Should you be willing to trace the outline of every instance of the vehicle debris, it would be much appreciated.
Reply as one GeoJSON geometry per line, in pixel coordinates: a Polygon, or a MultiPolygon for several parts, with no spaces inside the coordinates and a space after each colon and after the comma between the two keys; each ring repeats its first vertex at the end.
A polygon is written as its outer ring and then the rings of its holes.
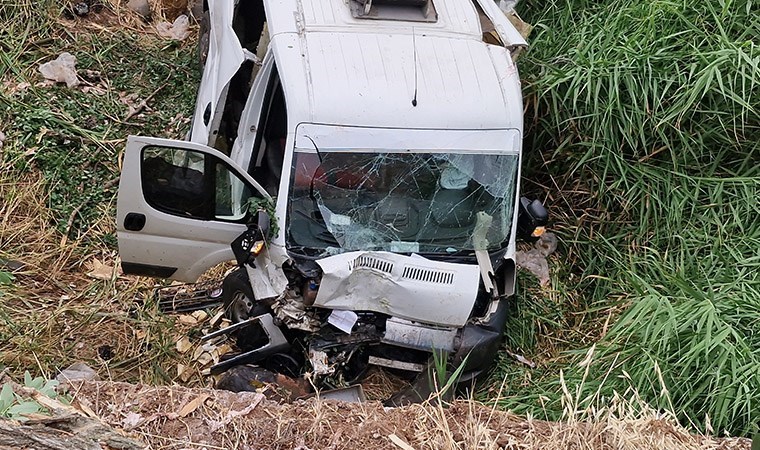
{"type": "Polygon", "coordinates": [[[67,52],[63,52],[54,60],[40,65],[38,69],[45,79],[53,81],[57,83],[65,83],[70,88],[78,86],[79,82],[76,70],[76,64],[77,60],[75,56],[67,52]]]}
{"type": "Polygon", "coordinates": [[[281,374],[253,365],[239,365],[231,368],[220,375],[216,381],[214,388],[236,392],[257,392],[263,394],[267,399],[282,402],[290,402],[300,398],[306,398],[312,395],[312,389],[304,379],[297,380],[281,374]]]}
{"type": "Polygon", "coordinates": [[[242,364],[312,382],[319,391],[353,386],[378,366],[403,374],[404,389],[388,401],[406,403],[435,388],[429,383],[434,352],[447,352],[452,369],[462,363],[462,380],[469,381],[488,369],[498,351],[515,286],[517,239],[536,240],[544,231],[549,216],[541,203],[520,196],[523,114],[520,80],[513,58],[528,44],[493,0],[442,0],[241,0],[237,2],[205,2],[207,54],[188,141],[129,136],[126,148],[117,207],[119,249],[124,272],[192,282],[213,266],[234,259],[238,267],[225,276],[220,297],[230,326],[204,335],[196,354],[215,376],[242,364]],[[231,337],[237,351],[215,356],[211,347],[231,337]]]}
{"type": "MultiPolygon", "coordinates": [[[[221,299],[222,290],[218,282],[206,282],[190,285],[182,284],[162,287],[155,290],[154,297],[158,304],[159,310],[165,313],[189,313],[219,306],[223,303],[221,299]]],[[[217,326],[221,316],[212,320],[211,326],[217,326]]]]}
{"type": "Polygon", "coordinates": [[[96,371],[83,362],[77,362],[72,364],[62,371],[56,376],[56,380],[63,386],[75,381],[97,381],[100,379],[96,371]]]}
{"type": "Polygon", "coordinates": [[[537,367],[536,363],[522,355],[507,350],[507,353],[513,358],[519,362],[527,366],[532,369],[537,367]]]}

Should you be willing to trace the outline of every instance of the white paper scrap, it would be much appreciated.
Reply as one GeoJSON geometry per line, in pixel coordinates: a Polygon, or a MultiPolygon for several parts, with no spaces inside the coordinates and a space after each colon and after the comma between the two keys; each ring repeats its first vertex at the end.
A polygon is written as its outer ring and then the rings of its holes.
{"type": "Polygon", "coordinates": [[[328,323],[329,323],[345,333],[350,334],[354,325],[355,325],[358,319],[358,315],[352,311],[346,310],[333,310],[333,311],[328,318],[328,323]]]}

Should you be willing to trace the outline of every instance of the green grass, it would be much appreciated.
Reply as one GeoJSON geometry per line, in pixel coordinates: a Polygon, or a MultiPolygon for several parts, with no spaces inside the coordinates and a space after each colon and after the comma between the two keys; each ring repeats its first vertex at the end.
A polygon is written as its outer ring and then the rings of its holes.
{"type": "Polygon", "coordinates": [[[10,145],[3,151],[3,166],[22,172],[41,170],[50,190],[49,207],[55,212],[59,232],[87,239],[88,228],[103,216],[97,205],[111,200],[115,194],[119,160],[127,134],[139,134],[178,138],[187,130],[188,124],[182,120],[191,116],[199,77],[193,43],[180,45],[121,28],[92,30],[84,18],[65,26],[56,21],[61,15],[61,4],[49,0],[35,5],[20,2],[3,10],[11,13],[1,15],[4,33],[0,55],[0,80],[11,86],[26,82],[32,86],[13,93],[0,90],[0,118],[10,145]],[[71,89],[64,86],[35,86],[43,79],[37,71],[39,64],[52,60],[65,50],[77,57],[77,69],[83,82],[79,88],[71,89]],[[143,115],[126,120],[128,106],[119,98],[134,93],[138,102],[156,92],[143,115]]]}
{"type": "Polygon", "coordinates": [[[567,413],[559,372],[584,409],[614,394],[634,391],[653,406],[675,411],[682,422],[698,430],[750,435],[760,425],[760,233],[760,101],[760,50],[755,39],[760,35],[759,8],[751,0],[698,3],[681,1],[601,2],[566,0],[544,5],[521,3],[519,12],[537,27],[530,52],[519,62],[528,104],[527,186],[549,186],[554,225],[562,240],[551,291],[523,290],[516,313],[508,325],[507,345],[527,352],[543,363],[535,372],[503,361],[493,376],[510,381],[502,406],[555,419],[567,413]],[[588,346],[598,341],[587,380],[584,367],[577,367],[588,346]],[[603,334],[606,315],[612,320],[603,334]]]}
{"type": "Polygon", "coordinates": [[[7,136],[0,151],[0,258],[23,263],[23,268],[12,272],[0,265],[0,362],[18,376],[25,370],[49,376],[81,359],[99,371],[102,377],[116,380],[171,383],[178,356],[173,345],[182,328],[175,326],[174,317],[162,315],[155,304],[143,301],[149,284],[132,279],[94,280],[86,277],[86,262],[95,259],[116,265],[115,208],[120,161],[129,133],[182,139],[188,129],[199,78],[194,42],[174,43],[158,38],[147,28],[93,24],[89,19],[61,20],[61,11],[68,3],[49,0],[40,2],[0,0],[0,130],[7,136]],[[37,67],[66,51],[76,56],[81,85],[75,88],[45,85],[37,67]],[[137,103],[153,94],[144,113],[127,120],[128,107],[120,98],[135,94],[137,103]],[[97,348],[111,346],[114,356],[109,360],[99,358],[97,348]]]}

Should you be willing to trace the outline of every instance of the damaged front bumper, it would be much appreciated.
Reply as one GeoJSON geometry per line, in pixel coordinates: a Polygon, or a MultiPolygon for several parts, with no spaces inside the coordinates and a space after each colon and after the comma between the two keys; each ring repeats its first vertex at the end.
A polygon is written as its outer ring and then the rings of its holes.
{"type": "Polygon", "coordinates": [[[484,290],[480,279],[483,273],[478,265],[434,261],[418,255],[406,256],[388,252],[359,251],[336,255],[312,261],[313,267],[318,267],[319,285],[313,304],[306,306],[306,290],[296,288],[314,284],[313,270],[299,278],[293,273],[289,274],[289,288],[276,298],[265,301],[271,313],[248,320],[257,326],[234,326],[232,330],[210,335],[233,334],[237,337],[239,346],[245,334],[258,333],[256,347],[244,349],[242,353],[217,364],[211,371],[215,374],[240,363],[252,363],[267,367],[268,359],[285,355],[292,361],[300,361],[299,375],[309,378],[315,386],[326,388],[346,386],[359,382],[370,366],[380,366],[402,374],[409,385],[390,400],[393,405],[421,400],[434,390],[431,374],[435,352],[448,355],[448,363],[452,371],[462,365],[461,381],[471,380],[489,367],[499,347],[507,314],[507,299],[484,290]],[[299,305],[297,315],[283,313],[299,305]]]}

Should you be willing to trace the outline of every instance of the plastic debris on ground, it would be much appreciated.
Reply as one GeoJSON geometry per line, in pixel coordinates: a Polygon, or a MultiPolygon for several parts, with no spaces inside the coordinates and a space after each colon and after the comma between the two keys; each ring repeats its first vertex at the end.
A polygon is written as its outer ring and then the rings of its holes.
{"type": "Polygon", "coordinates": [[[547,232],[542,235],[539,240],[535,242],[533,248],[528,251],[516,251],[516,264],[521,268],[528,271],[537,277],[542,287],[548,286],[550,282],[549,270],[548,263],[546,258],[556,250],[557,246],[557,238],[553,233],[547,232]]]}
{"type": "Polygon", "coordinates": [[[77,362],[64,369],[56,378],[56,380],[63,385],[76,381],[99,381],[99,377],[96,371],[83,362],[77,362]]]}
{"type": "Polygon", "coordinates": [[[76,70],[76,57],[67,52],[63,52],[56,59],[40,65],[38,69],[45,79],[58,83],[63,81],[69,88],[77,86],[79,82],[76,70]]]}
{"type": "Polygon", "coordinates": [[[161,22],[156,25],[156,29],[159,35],[166,38],[177,40],[184,40],[190,35],[189,26],[189,18],[185,15],[180,15],[173,23],[161,22]]]}

